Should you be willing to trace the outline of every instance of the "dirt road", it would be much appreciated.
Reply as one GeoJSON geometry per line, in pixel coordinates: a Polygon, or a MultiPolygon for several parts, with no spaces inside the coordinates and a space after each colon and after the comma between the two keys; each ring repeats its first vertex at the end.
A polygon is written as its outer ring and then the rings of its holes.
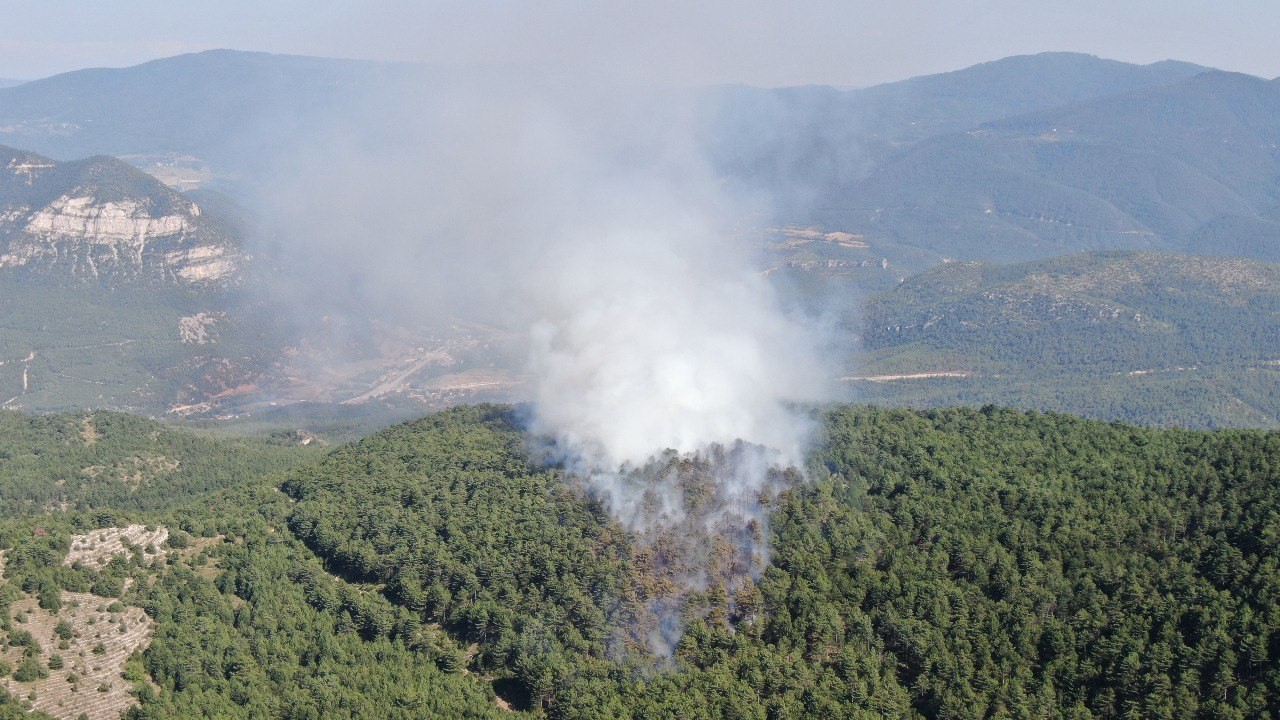
{"type": "Polygon", "coordinates": [[[343,405],[360,403],[385,394],[401,389],[408,379],[429,365],[434,363],[447,364],[452,362],[452,358],[444,351],[435,351],[428,354],[403,371],[396,373],[379,383],[368,391],[358,396],[342,401],[343,405]]]}

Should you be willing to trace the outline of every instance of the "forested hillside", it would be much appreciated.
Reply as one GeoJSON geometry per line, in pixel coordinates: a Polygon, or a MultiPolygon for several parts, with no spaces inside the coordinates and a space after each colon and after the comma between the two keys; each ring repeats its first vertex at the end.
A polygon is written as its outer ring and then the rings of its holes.
{"type": "Polygon", "coordinates": [[[866,400],[924,405],[1001,403],[1155,425],[1211,428],[1229,426],[1280,427],[1280,314],[1280,265],[1234,258],[1118,251],[1075,254],[1014,265],[972,262],[951,263],[923,272],[867,303],[861,333],[863,353],[853,362],[863,380],[856,381],[858,396],[866,400]],[[883,378],[939,371],[958,373],[950,377],[883,378]]]}
{"type": "Polygon", "coordinates": [[[245,483],[260,476],[296,465],[317,455],[317,449],[300,445],[300,438],[284,432],[273,438],[229,438],[178,430],[139,416],[103,411],[45,415],[33,415],[11,411],[0,411],[0,517],[15,518],[69,510],[154,510],[187,503],[194,497],[245,483]]]}
{"type": "MultiPolygon", "coordinates": [[[[645,595],[666,581],[635,542],[564,472],[532,458],[515,414],[501,406],[455,409],[383,431],[307,467],[279,472],[280,461],[241,455],[250,473],[215,489],[175,483],[168,506],[145,510],[130,493],[102,496],[92,512],[74,507],[0,522],[6,562],[4,592],[12,608],[59,607],[58,596],[89,591],[145,611],[155,626],[150,644],[124,671],[139,701],[130,718],[495,717],[512,713],[561,718],[1033,717],[1265,718],[1280,711],[1280,435],[1266,432],[1157,430],[996,408],[917,411],[845,406],[823,414],[825,439],[813,453],[805,478],[783,493],[771,518],[771,564],[757,580],[727,595],[714,589],[690,595],[679,620],[683,633],[670,658],[652,656],[642,639],[652,620],[645,595]],[[108,565],[61,565],[73,534],[129,522],[171,528],[165,548],[135,548],[108,565]]],[[[56,456],[82,446],[82,418],[58,418],[58,433],[27,431],[10,437],[0,467],[11,468],[15,457],[56,456]]],[[[100,429],[102,446],[147,442],[156,427],[120,416],[100,429]]],[[[9,611],[2,626],[11,645],[24,643],[25,612],[9,611]]],[[[32,680],[10,680],[10,707],[26,698],[32,680]]],[[[27,655],[48,663],[56,649],[36,648],[27,655]]]]}

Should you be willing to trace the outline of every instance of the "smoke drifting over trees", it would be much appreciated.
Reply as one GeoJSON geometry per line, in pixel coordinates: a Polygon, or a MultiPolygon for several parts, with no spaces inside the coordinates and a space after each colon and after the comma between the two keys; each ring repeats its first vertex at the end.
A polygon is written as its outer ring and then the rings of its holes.
{"type": "Polygon", "coordinates": [[[453,317],[496,324],[526,339],[535,432],[553,439],[563,458],[628,528],[660,545],[673,559],[659,568],[676,580],[675,591],[655,598],[657,614],[687,590],[705,590],[711,581],[708,551],[719,537],[741,554],[726,577],[758,573],[765,554],[761,537],[772,462],[798,463],[809,427],[793,405],[822,398],[825,386],[812,327],[780,310],[766,281],[753,271],[749,250],[733,233],[756,209],[726,195],[694,148],[691,98],[669,91],[620,90],[592,81],[556,86],[471,79],[419,83],[420,97],[394,92],[372,94],[316,136],[291,145],[266,191],[262,216],[276,219],[274,252],[312,281],[286,290],[301,293],[303,301],[351,311],[390,311],[429,321],[453,317]],[[711,462],[703,500],[685,494],[691,487],[640,471],[668,450],[683,456],[743,440],[730,462],[711,462]]]}
{"type": "Polygon", "coordinates": [[[764,504],[777,480],[770,464],[799,464],[809,425],[795,406],[823,398],[826,384],[813,325],[782,312],[766,280],[756,273],[740,228],[760,210],[727,195],[696,149],[693,98],[676,92],[618,88],[592,80],[560,84],[500,82],[471,78],[417,82],[417,96],[397,90],[359,99],[358,108],[286,152],[266,192],[262,216],[277,219],[274,254],[302,268],[301,302],[352,312],[392,311],[424,323],[453,318],[489,323],[525,340],[533,431],[553,440],[562,459],[631,531],[656,537],[677,530],[681,542],[663,544],[678,559],[667,565],[681,591],[706,589],[711,580],[707,553],[719,537],[743,556],[730,564],[739,580],[758,571],[763,561],[764,504]],[[687,496],[689,486],[636,472],[670,450],[677,457],[732,448],[732,461],[709,462],[704,500],[687,496]]]}

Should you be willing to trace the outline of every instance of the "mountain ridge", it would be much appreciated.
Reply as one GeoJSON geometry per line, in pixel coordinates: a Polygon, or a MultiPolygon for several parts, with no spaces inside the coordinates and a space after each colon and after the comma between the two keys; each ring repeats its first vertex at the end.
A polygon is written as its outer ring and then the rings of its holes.
{"type": "MultiPolygon", "coordinates": [[[[865,231],[869,238],[908,243],[942,256],[970,259],[1022,260],[1065,252],[1113,247],[1211,253],[1224,234],[1222,225],[1252,224],[1264,237],[1280,237],[1273,213],[1280,199],[1273,180],[1280,172],[1280,122],[1280,90],[1271,82],[1236,73],[1208,72],[1174,83],[988,123],[966,131],[932,137],[892,155],[862,180],[840,192],[840,199],[827,201],[832,220],[865,231]]],[[[1280,259],[1280,246],[1234,238],[1241,250],[1262,261],[1280,259]]]]}
{"type": "MultiPolygon", "coordinates": [[[[830,88],[730,89],[747,110],[740,125],[717,126],[727,187],[738,181],[784,182],[796,205],[777,208],[783,219],[753,236],[761,269],[788,302],[818,311],[857,312],[856,302],[931,265],[953,259],[1022,260],[1070,251],[1121,248],[1184,252],[1218,252],[1280,260],[1280,200],[1269,178],[1280,172],[1266,143],[1275,133],[1272,99],[1280,83],[1173,61],[1138,66],[1070,52],[1000,59],[948,73],[848,92],[830,88]],[[852,98],[882,98],[854,108],[852,98]],[[1151,112],[1167,105],[1187,112],[1151,112]]],[[[148,391],[148,402],[109,405],[131,409],[175,408],[198,413],[234,401],[260,410],[270,400],[357,400],[384,389],[398,396],[446,398],[473,381],[441,375],[450,362],[479,363],[484,385],[510,389],[520,383],[511,366],[499,368],[479,350],[494,338],[446,328],[415,332],[362,314],[332,322],[327,311],[302,321],[262,300],[252,312],[231,311],[226,297],[182,299],[177,313],[150,306],[123,325],[157,343],[213,341],[226,350],[240,321],[254,339],[228,359],[194,348],[166,350],[170,365],[157,364],[186,387],[175,397],[172,382],[128,381],[148,391]],[[402,373],[442,358],[413,385],[402,373]],[[238,369],[225,375],[217,369],[224,360],[238,369]],[[202,391],[189,387],[193,367],[202,391]],[[193,349],[206,358],[190,366],[193,349]]],[[[15,134],[5,118],[18,112],[5,98],[44,97],[41,116],[54,123],[102,111],[114,122],[147,115],[146,122],[173,122],[147,146],[128,146],[139,133],[104,123],[82,127],[63,149],[116,137],[124,147],[146,151],[208,151],[207,158],[161,158],[169,165],[217,163],[246,149],[227,145],[229,135],[248,133],[280,107],[309,108],[362,91],[365,83],[417,81],[422,67],[211,50],[126,68],[59,76],[0,93],[0,136],[15,134]],[[286,84],[292,88],[261,115],[252,103],[286,84]],[[209,95],[165,121],[165,109],[203,93],[209,95]],[[69,88],[89,87],[110,78],[87,99],[69,100],[69,88]],[[201,68],[177,95],[165,95],[192,68],[201,68]],[[135,102],[155,94],[151,105],[135,102]],[[200,122],[180,128],[193,115],[200,122]]],[[[253,222],[236,207],[237,189],[217,185],[181,195],[157,191],[155,217],[177,217],[163,208],[204,204],[233,237],[251,235],[253,222]]],[[[19,363],[47,340],[32,317],[5,353],[51,387],[62,377],[83,378],[42,354],[28,364],[19,363]]],[[[22,204],[44,207],[66,197],[37,227],[89,223],[64,191],[22,204]]],[[[86,279],[89,264],[65,262],[100,244],[43,256],[86,279]]],[[[146,177],[116,165],[120,183],[96,188],[102,198],[146,177]]],[[[65,168],[92,168],[119,162],[99,157],[66,162],[65,168]]],[[[101,321],[113,301],[81,293],[101,321]]],[[[21,177],[6,193],[20,199],[35,191],[21,177]]],[[[22,374],[6,379],[6,397],[26,390],[22,374]]],[[[103,345],[124,341],[115,331],[89,333],[103,345]]],[[[9,226],[26,228],[35,209],[9,226]]],[[[876,359],[889,376],[905,371],[876,359]]],[[[146,154],[128,159],[141,166],[156,159],[146,154]]],[[[1249,422],[1271,423],[1269,410],[1249,422]]],[[[298,116],[271,132],[287,132],[298,116]]],[[[253,282],[270,282],[266,268],[253,282]]],[[[188,187],[181,172],[173,184],[188,187]]]]}
{"type": "Polygon", "coordinates": [[[794,214],[834,202],[822,189],[829,186],[848,187],[897,151],[932,136],[966,130],[983,123],[1071,103],[1175,82],[1211,68],[1174,61],[1136,65],[1079,53],[1046,53],[1005,58],[950,72],[929,75],[853,90],[839,90],[826,86],[762,89],[733,85],[712,90],[708,146],[714,164],[745,189],[775,193],[794,214]],[[802,186],[798,192],[788,187],[798,182],[802,186]]]}
{"type": "Polygon", "coordinates": [[[410,65],[231,50],[212,50],[158,59],[125,68],[92,68],[64,73],[0,90],[0,143],[20,146],[63,160],[99,154],[156,156],[193,154],[225,171],[238,170],[271,146],[254,138],[282,133],[306,121],[308,115],[361,87],[412,69],[410,65]]]}

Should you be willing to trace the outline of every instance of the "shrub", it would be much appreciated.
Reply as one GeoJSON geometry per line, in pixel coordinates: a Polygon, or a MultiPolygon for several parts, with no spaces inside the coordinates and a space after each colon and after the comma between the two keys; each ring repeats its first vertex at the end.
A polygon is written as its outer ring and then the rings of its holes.
{"type": "Polygon", "coordinates": [[[13,680],[20,682],[28,682],[48,677],[48,671],[39,663],[35,657],[27,656],[22,662],[13,674],[13,680]]]}

